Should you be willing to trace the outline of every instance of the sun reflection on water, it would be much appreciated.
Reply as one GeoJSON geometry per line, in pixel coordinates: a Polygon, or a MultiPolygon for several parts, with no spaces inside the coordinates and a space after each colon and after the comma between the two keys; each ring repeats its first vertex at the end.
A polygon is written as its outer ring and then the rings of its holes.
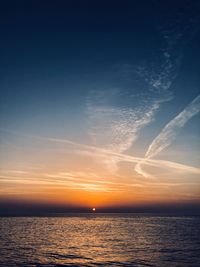
{"type": "MultiPolygon", "coordinates": [[[[188,220],[184,218],[171,218],[119,215],[115,214],[111,215],[96,215],[89,214],[85,215],[76,215],[64,217],[28,218],[1,218],[0,223],[0,237],[2,241],[0,247],[1,253],[0,266],[22,266],[25,262],[27,267],[34,262],[43,266],[50,266],[76,264],[76,266],[115,266],[140,266],[137,264],[151,264],[151,266],[165,266],[162,260],[170,256],[172,251],[174,251],[174,263],[179,260],[180,254],[182,258],[182,267],[186,267],[188,258],[193,258],[196,263],[200,263],[200,260],[194,252],[198,250],[198,240],[194,238],[200,235],[198,225],[199,219],[192,218],[188,220]],[[184,231],[189,225],[191,232],[184,231]]],[[[170,262],[170,267],[177,266],[170,262]]],[[[189,266],[193,266],[191,261],[189,266]]]]}

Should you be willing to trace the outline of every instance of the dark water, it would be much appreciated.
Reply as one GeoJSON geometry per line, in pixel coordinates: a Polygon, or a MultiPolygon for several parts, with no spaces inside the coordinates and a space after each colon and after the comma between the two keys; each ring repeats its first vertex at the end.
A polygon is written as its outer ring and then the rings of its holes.
{"type": "Polygon", "coordinates": [[[161,217],[155,216],[133,215],[128,214],[124,215],[114,214],[107,215],[103,214],[84,215],[63,217],[18,217],[0,218],[0,266],[107,266],[133,266],[184,267],[200,267],[200,217],[161,217]]]}

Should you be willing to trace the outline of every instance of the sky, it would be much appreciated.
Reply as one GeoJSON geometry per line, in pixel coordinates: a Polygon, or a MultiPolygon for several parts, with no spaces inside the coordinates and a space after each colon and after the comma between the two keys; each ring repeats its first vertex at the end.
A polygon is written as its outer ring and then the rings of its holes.
{"type": "Polygon", "coordinates": [[[200,146],[200,30],[200,1],[188,1],[128,0],[118,1],[64,0],[51,1],[43,0],[20,1],[2,1],[0,9],[0,32],[1,36],[0,49],[0,170],[0,210],[19,209],[28,205],[33,207],[63,207],[67,209],[77,208],[90,209],[95,206],[97,210],[117,208],[123,211],[132,207],[187,205],[187,207],[200,206],[200,156],[199,152],[200,146]]]}

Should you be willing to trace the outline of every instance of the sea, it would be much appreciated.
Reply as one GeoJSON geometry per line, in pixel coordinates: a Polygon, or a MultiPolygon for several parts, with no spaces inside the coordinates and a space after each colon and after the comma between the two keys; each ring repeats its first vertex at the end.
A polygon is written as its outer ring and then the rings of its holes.
{"type": "Polygon", "coordinates": [[[30,267],[36,266],[44,267],[57,266],[55,267],[68,266],[78,267],[87,266],[122,266],[141,267],[145,266],[162,267],[200,267],[200,217],[196,216],[163,216],[147,214],[62,214],[58,216],[40,217],[0,217],[0,266],[5,267],[17,266],[30,267]]]}

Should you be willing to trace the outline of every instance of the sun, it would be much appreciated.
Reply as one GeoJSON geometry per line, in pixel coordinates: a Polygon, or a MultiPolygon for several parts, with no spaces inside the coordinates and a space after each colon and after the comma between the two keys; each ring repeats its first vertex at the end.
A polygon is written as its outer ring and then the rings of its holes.
{"type": "Polygon", "coordinates": [[[96,210],[96,208],[92,208],[92,211],[95,212],[96,210]]]}

